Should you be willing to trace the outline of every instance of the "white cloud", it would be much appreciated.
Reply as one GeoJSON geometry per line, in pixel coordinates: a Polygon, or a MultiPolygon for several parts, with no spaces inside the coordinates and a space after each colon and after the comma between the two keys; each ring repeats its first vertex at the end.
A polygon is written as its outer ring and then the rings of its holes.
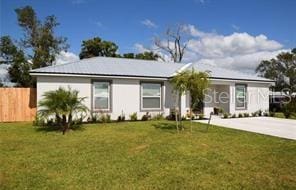
{"type": "MultiPolygon", "coordinates": [[[[193,25],[188,24],[183,26],[183,31],[190,35],[190,39],[188,43],[188,47],[183,59],[183,62],[193,62],[206,63],[226,68],[230,68],[235,70],[239,70],[245,72],[253,72],[262,59],[263,60],[274,58],[278,53],[289,50],[284,49],[282,44],[274,40],[269,39],[263,34],[253,36],[245,32],[235,32],[229,35],[223,35],[211,32],[205,32],[200,30],[193,25]]],[[[166,53],[159,50],[156,50],[167,57],[169,57],[166,53]]],[[[155,47],[151,46],[150,50],[151,49],[156,52],[155,47]]],[[[140,43],[136,45],[140,48],[140,43]]]]}
{"type": "Polygon", "coordinates": [[[200,63],[198,64],[202,64],[204,63],[225,68],[242,71],[248,73],[254,73],[256,68],[261,61],[264,60],[268,60],[275,57],[280,53],[286,51],[290,51],[288,50],[278,50],[276,51],[264,51],[253,53],[242,55],[229,56],[221,58],[215,58],[211,59],[203,58],[196,62],[200,63]]]}
{"type": "Polygon", "coordinates": [[[71,52],[67,52],[63,51],[61,52],[56,57],[56,59],[54,64],[57,65],[66,63],[71,62],[78,61],[79,59],[79,57],[75,54],[71,52]]]}
{"type": "Polygon", "coordinates": [[[261,51],[271,51],[280,49],[282,46],[281,44],[273,40],[268,40],[266,36],[261,34],[257,36],[252,36],[247,33],[234,33],[227,36],[222,35],[218,35],[206,36],[199,39],[191,39],[188,45],[188,49],[197,53],[204,57],[209,58],[221,58],[227,56],[246,54],[253,53],[261,51]]]}
{"type": "Polygon", "coordinates": [[[155,23],[148,19],[144,19],[146,20],[141,21],[141,25],[142,24],[149,28],[157,28],[157,25],[155,23]]]}
{"type": "Polygon", "coordinates": [[[5,64],[1,64],[0,67],[0,82],[7,82],[11,81],[9,80],[9,76],[8,71],[9,65],[5,64]]]}
{"type": "Polygon", "coordinates": [[[235,30],[237,31],[240,30],[240,27],[234,24],[232,24],[231,27],[235,30]]]}
{"type": "Polygon", "coordinates": [[[187,24],[189,25],[184,25],[182,26],[182,30],[186,33],[194,37],[202,37],[206,35],[211,35],[210,33],[206,33],[201,31],[194,26],[195,25],[187,24]]]}

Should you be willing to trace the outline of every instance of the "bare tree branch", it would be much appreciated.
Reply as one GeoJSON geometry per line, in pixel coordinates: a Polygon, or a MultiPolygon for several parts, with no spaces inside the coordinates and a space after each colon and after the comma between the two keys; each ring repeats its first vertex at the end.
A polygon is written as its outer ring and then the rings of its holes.
{"type": "Polygon", "coordinates": [[[182,60],[187,47],[187,42],[183,42],[182,37],[183,36],[182,31],[182,25],[179,25],[175,28],[169,28],[166,30],[164,39],[161,40],[160,38],[155,38],[154,43],[158,48],[170,54],[171,58],[174,62],[181,62],[182,60]],[[166,46],[164,43],[166,40],[166,46]]]}

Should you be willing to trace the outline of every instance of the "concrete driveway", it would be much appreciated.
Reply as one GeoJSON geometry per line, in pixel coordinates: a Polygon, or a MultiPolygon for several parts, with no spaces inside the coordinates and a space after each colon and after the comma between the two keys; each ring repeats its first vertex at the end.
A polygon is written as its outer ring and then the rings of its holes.
{"type": "MultiPolygon", "coordinates": [[[[222,119],[216,116],[217,117],[214,116],[211,121],[211,124],[224,127],[242,130],[252,132],[279,137],[296,140],[296,120],[288,119],[284,119],[268,117],[258,117],[240,118],[222,119]]],[[[207,123],[209,121],[205,120],[198,120],[197,122],[207,123]]]]}

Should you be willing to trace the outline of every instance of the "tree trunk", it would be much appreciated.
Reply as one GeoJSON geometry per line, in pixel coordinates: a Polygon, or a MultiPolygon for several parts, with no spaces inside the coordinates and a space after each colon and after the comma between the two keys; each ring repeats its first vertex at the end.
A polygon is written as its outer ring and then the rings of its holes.
{"type": "Polygon", "coordinates": [[[178,115],[177,108],[175,108],[175,116],[176,124],[177,132],[179,132],[178,121],[178,115]]]}
{"type": "Polygon", "coordinates": [[[190,107],[190,128],[192,134],[192,107],[190,107]]]}
{"type": "Polygon", "coordinates": [[[67,127],[67,120],[66,115],[62,115],[62,119],[63,131],[62,129],[63,135],[66,133],[67,127]]]}
{"type": "Polygon", "coordinates": [[[62,124],[62,120],[58,113],[56,113],[56,124],[59,126],[63,125],[62,124]]]}

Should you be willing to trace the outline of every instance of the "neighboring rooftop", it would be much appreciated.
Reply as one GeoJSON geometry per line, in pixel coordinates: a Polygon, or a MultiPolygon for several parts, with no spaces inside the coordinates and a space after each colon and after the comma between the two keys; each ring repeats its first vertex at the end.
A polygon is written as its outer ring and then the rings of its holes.
{"type": "Polygon", "coordinates": [[[193,68],[199,71],[209,71],[211,78],[221,79],[238,80],[248,80],[261,81],[272,82],[272,80],[256,76],[214,66],[208,64],[198,63],[191,63],[187,64],[181,63],[173,63],[154,61],[132,59],[120,58],[98,57],[89,58],[77,61],[60,65],[51,66],[33,70],[30,72],[35,75],[52,73],[55,74],[68,74],[91,75],[118,76],[145,77],[170,78],[174,73],[183,69],[189,69],[193,68]]]}

